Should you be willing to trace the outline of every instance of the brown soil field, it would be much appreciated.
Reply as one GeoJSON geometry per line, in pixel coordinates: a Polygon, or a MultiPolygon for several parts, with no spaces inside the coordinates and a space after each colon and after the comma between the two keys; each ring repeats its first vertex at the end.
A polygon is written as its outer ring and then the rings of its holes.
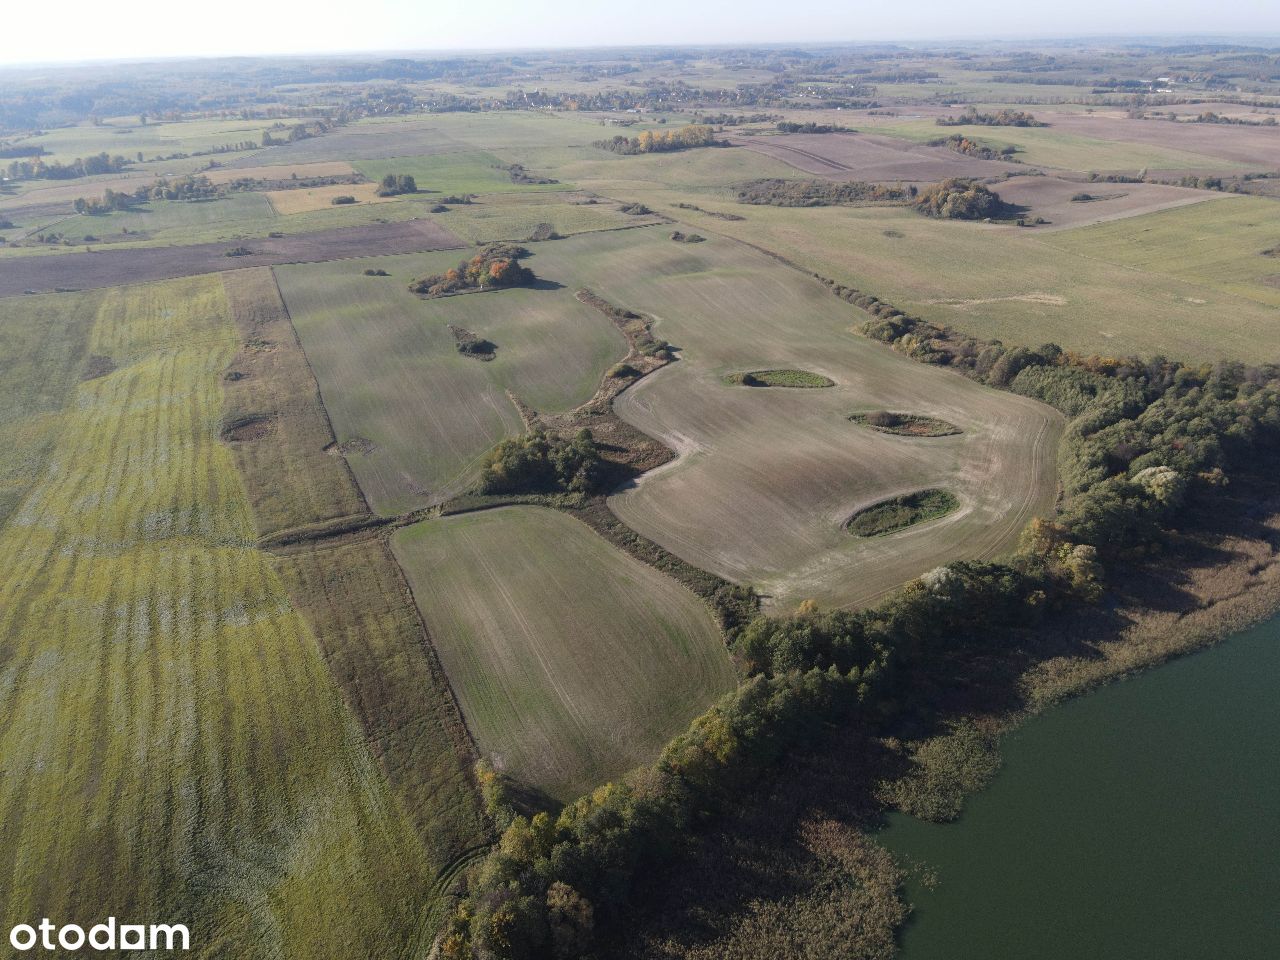
{"type": "Polygon", "coordinates": [[[1174,207],[1223,198],[1225,194],[1157,184],[1080,183],[1047,176],[1014,177],[992,187],[1004,201],[1027,208],[1028,217],[1044,217],[1050,224],[1040,226],[1036,230],[1054,230],[1119,219],[1174,207]],[[1098,199],[1085,202],[1072,201],[1072,197],[1085,192],[1098,199]]]}
{"type": "Polygon", "coordinates": [[[1112,140],[1160,146],[1219,158],[1229,164],[1242,164],[1259,171],[1280,169],[1280,127],[1256,127],[1239,125],[1176,123],[1160,120],[1132,120],[1119,113],[1097,113],[1093,114],[1059,113],[1049,118],[1054,127],[1067,133],[1104,140],[1112,140]]]}
{"type": "Polygon", "coordinates": [[[375,203],[396,202],[400,197],[393,196],[381,197],[376,194],[379,184],[371,183],[337,184],[317,187],[268,191],[264,194],[277,214],[288,215],[317,210],[327,210],[334,206],[332,202],[333,198],[344,195],[354,197],[358,203],[375,203]]]}
{"type": "MultiPolygon", "coordinates": [[[[305,178],[339,176],[349,176],[356,173],[350,164],[344,161],[320,161],[320,162],[247,166],[223,166],[202,172],[213,183],[220,184],[243,178],[267,180],[289,180],[295,175],[299,178],[305,178]]],[[[258,159],[256,153],[253,157],[244,159],[258,159]]]]}
{"type": "MultiPolygon", "coordinates": [[[[943,147],[932,147],[889,136],[861,134],[789,134],[748,138],[730,138],[730,142],[784,162],[805,172],[836,180],[889,181],[931,181],[954,177],[989,177],[1019,170],[1019,165],[969,157],[943,147]]],[[[939,136],[945,135],[945,128],[940,128],[939,136]]]]}
{"type": "Polygon", "coordinates": [[[252,267],[442,250],[464,246],[454,235],[431,220],[418,220],[334,229],[286,237],[252,239],[241,242],[252,253],[242,256],[226,256],[237,244],[225,242],[166,247],[108,250],[52,256],[13,258],[0,262],[0,297],[19,295],[28,290],[83,289],[151,281],[252,267]]]}

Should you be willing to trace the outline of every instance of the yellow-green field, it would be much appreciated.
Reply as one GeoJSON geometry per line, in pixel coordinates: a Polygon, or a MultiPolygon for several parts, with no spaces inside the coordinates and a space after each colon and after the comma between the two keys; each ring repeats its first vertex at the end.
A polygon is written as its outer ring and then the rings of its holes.
{"type": "Polygon", "coordinates": [[[374,943],[382,956],[414,956],[435,877],[449,855],[424,844],[396,800],[328,671],[315,638],[297,612],[266,557],[254,549],[251,513],[230,453],[219,441],[223,375],[239,344],[219,277],[109,290],[100,295],[87,352],[112,359],[114,371],[78,385],[61,412],[56,439],[25,496],[0,530],[0,642],[5,652],[0,699],[0,749],[6,772],[0,783],[0,902],[7,917],[154,918],[191,924],[196,956],[364,956],[374,943]]]}
{"type": "Polygon", "coordinates": [[[703,602],[663,574],[616,549],[574,518],[541,507],[512,507],[424,522],[396,533],[393,543],[472,732],[495,767],[557,800],[566,801],[655,757],[665,743],[735,683],[735,674],[721,636],[703,602]]]}

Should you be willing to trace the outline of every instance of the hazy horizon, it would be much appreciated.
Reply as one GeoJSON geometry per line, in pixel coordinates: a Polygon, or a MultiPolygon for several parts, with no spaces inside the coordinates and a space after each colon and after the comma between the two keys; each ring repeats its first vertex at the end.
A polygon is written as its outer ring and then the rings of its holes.
{"type": "Polygon", "coordinates": [[[80,0],[61,5],[57,31],[50,30],[47,11],[18,5],[5,11],[11,25],[0,39],[0,67],[250,56],[354,56],[374,54],[456,54],[532,50],[662,46],[975,42],[985,40],[1004,42],[1138,38],[1223,38],[1255,42],[1280,35],[1280,6],[1268,0],[1249,0],[1214,10],[1188,0],[1144,1],[1118,9],[1099,0],[1083,0],[1069,8],[1020,9],[986,0],[957,5],[935,0],[918,0],[904,10],[859,4],[811,4],[779,14],[777,3],[749,0],[734,4],[651,0],[642,15],[574,0],[529,5],[506,0],[490,0],[480,18],[469,8],[419,9],[406,0],[374,0],[361,6],[361,15],[337,17],[294,7],[229,0],[193,28],[175,18],[179,8],[153,2],[130,5],[129,16],[80,0]]]}

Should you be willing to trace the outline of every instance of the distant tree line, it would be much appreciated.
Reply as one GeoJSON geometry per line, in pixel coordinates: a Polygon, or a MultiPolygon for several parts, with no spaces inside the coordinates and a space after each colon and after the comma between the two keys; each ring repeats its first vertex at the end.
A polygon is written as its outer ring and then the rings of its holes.
{"type": "Polygon", "coordinates": [[[67,164],[56,161],[45,161],[39,156],[10,162],[6,169],[7,176],[13,180],[45,179],[62,180],[119,172],[127,169],[129,161],[122,155],[111,156],[105,152],[86,158],[78,158],[67,164]]]}
{"type": "Polygon", "coordinates": [[[101,198],[87,197],[78,198],[72,203],[76,212],[85,215],[101,215],[116,211],[126,210],[133,205],[151,200],[185,201],[211,199],[224,195],[226,188],[215,184],[204,175],[189,175],[174,179],[164,178],[149,186],[140,187],[130,193],[106,188],[101,198]]]}
{"type": "Polygon", "coordinates": [[[781,121],[776,124],[776,128],[779,132],[788,134],[801,133],[813,134],[852,133],[857,131],[851,128],[835,125],[810,122],[781,121]]]}

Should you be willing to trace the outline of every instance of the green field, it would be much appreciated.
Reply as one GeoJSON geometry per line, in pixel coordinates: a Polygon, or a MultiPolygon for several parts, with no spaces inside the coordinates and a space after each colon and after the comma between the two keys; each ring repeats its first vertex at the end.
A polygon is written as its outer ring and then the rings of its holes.
{"type": "Polygon", "coordinates": [[[393,543],[471,730],[496,768],[563,802],[654,758],[665,743],[736,681],[728,653],[705,605],[663,574],[622,553],[574,518],[541,507],[513,507],[425,522],[397,533],[393,543]]]}
{"type": "MultiPolygon", "coordinates": [[[[111,155],[123,155],[132,162],[140,150],[147,161],[177,153],[195,153],[245,141],[261,142],[263,134],[276,120],[194,120],[178,122],[151,122],[141,125],[137,117],[121,118],[100,125],[84,124],[49,131],[38,136],[23,139],[20,143],[41,146],[50,153],[43,159],[65,162],[106,152],[111,155]]],[[[219,160],[243,154],[217,154],[219,160]]]]}
{"type": "MultiPolygon", "coordinates": [[[[109,290],[98,297],[86,353],[111,359],[115,370],[76,386],[59,413],[55,443],[41,460],[35,481],[0,531],[0,639],[6,651],[0,707],[0,745],[7,773],[0,781],[1,902],[12,917],[149,917],[190,923],[199,956],[359,956],[373,942],[385,956],[417,956],[419,929],[431,904],[431,883],[450,853],[426,846],[390,789],[325,664],[315,637],[295,610],[266,557],[254,549],[251,513],[230,452],[217,440],[222,414],[222,376],[238,347],[220,277],[109,290]]],[[[80,335],[50,316],[48,337],[80,335]]],[[[56,376],[58,350],[47,368],[56,376]]]]}
{"type": "Polygon", "coordinates": [[[538,245],[528,263],[540,276],[565,285],[557,289],[511,289],[422,301],[407,290],[410,279],[454,265],[463,254],[451,252],[281,267],[276,271],[284,297],[321,386],[340,444],[360,446],[347,457],[374,509],[391,514],[449,498],[475,481],[483,455],[498,441],[523,430],[519,415],[506,390],[541,412],[564,411],[591,398],[603,373],[626,353],[625,341],[606,317],[573,298],[575,288],[558,264],[544,262],[563,249],[585,250],[595,243],[594,235],[538,245]],[[497,358],[489,363],[460,355],[447,324],[463,327],[497,344],[497,358]],[[365,277],[364,268],[388,269],[390,277],[365,277]]]}
{"type": "MultiPolygon", "coordinates": [[[[443,153],[434,155],[397,157],[389,159],[358,160],[352,165],[369,179],[377,181],[387,174],[408,174],[414,176],[419,190],[446,195],[473,193],[561,191],[566,189],[566,184],[515,184],[506,171],[500,168],[506,163],[493,154],[485,151],[470,151],[458,153],[443,153]]],[[[534,170],[531,175],[546,176],[539,171],[534,170]]]]}
{"type": "MultiPolygon", "coordinates": [[[[1125,262],[1125,242],[1120,240],[1112,263],[1088,240],[1095,230],[1117,238],[1151,225],[1178,224],[1183,217],[1214,217],[1214,210],[1248,207],[1265,214],[1269,199],[1230,198],[1098,225],[1042,234],[1033,229],[928,219],[905,209],[832,207],[797,209],[737,205],[707,198],[698,205],[745,214],[747,221],[727,222],[660,204],[663,199],[677,200],[678,193],[649,198],[650,204],[681,219],[706,236],[713,232],[738,237],[785,256],[822,275],[878,295],[903,310],[973,335],[1033,346],[1050,341],[1085,353],[1163,355],[1191,359],[1247,358],[1280,352],[1280,331],[1275,308],[1259,301],[1257,283],[1229,289],[1206,278],[1208,271],[1181,270],[1179,277],[1163,271],[1163,265],[1135,266],[1125,262]]],[[[1270,262],[1257,254],[1267,243],[1245,253],[1246,240],[1232,269],[1265,273],[1270,262]]],[[[1191,257],[1209,263],[1216,253],[1208,242],[1195,246],[1191,257]]]]}
{"type": "MultiPolygon", "coordinates": [[[[1123,266],[1147,275],[1159,275],[1198,285],[1214,292],[1252,300],[1272,308],[1280,308],[1280,257],[1264,255],[1264,251],[1280,248],[1280,209],[1272,199],[1234,196],[1227,202],[1195,205],[1044,236],[1044,243],[1070,254],[1123,266]]],[[[1271,310],[1270,331],[1261,326],[1258,332],[1264,343],[1272,343],[1270,334],[1280,322],[1280,311],[1271,310]]],[[[1212,319],[1203,334],[1207,340],[1214,335],[1212,319]]]]}

